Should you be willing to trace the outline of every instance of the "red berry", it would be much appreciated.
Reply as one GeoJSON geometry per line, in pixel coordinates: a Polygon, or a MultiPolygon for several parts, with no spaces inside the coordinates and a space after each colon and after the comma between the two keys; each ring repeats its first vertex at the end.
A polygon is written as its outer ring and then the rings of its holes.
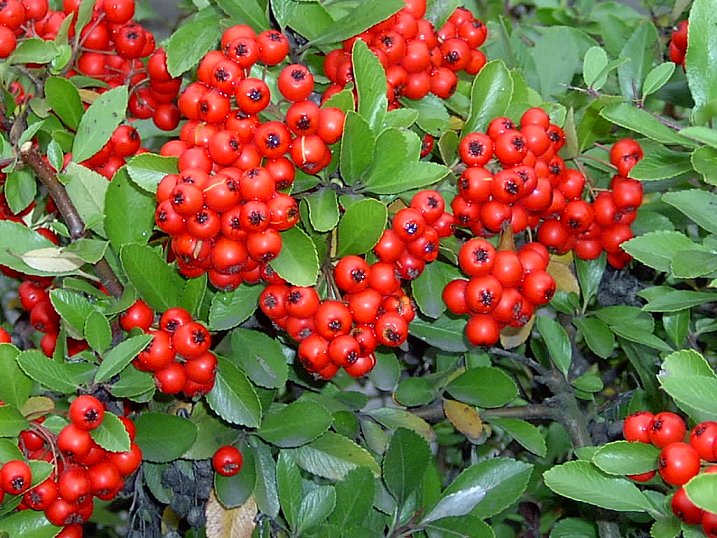
{"type": "Polygon", "coordinates": [[[69,410],[69,418],[74,425],[85,430],[91,430],[96,428],[102,423],[104,416],[104,406],[98,399],[90,395],[83,395],[76,398],[71,404],[69,410]]]}
{"type": "Polygon", "coordinates": [[[632,442],[651,443],[649,433],[653,422],[654,416],[652,413],[645,411],[639,411],[627,417],[623,424],[623,437],[628,441],[632,442]]]}
{"type": "Polygon", "coordinates": [[[660,448],[662,448],[672,443],[681,442],[684,438],[686,431],[686,427],[682,418],[674,413],[670,412],[662,412],[655,415],[649,429],[649,439],[652,444],[660,448]]]}
{"type": "Polygon", "coordinates": [[[226,445],[219,448],[212,457],[212,463],[213,467],[218,474],[228,477],[233,476],[240,472],[243,461],[242,453],[235,447],[226,445]]]}
{"type": "Polygon", "coordinates": [[[696,450],[688,444],[681,442],[673,442],[663,448],[658,459],[658,471],[663,480],[670,485],[680,486],[686,483],[693,477],[699,473],[700,467],[700,459],[696,450]]]}

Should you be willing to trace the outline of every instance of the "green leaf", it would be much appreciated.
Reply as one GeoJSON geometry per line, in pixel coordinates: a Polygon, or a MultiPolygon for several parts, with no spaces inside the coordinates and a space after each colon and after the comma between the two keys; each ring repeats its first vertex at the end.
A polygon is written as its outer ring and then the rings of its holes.
{"type": "Polygon", "coordinates": [[[259,426],[262,414],[261,403],[254,389],[244,373],[239,370],[233,363],[226,359],[220,357],[218,370],[216,376],[214,388],[206,396],[206,400],[210,407],[222,418],[230,423],[255,428],[259,426]]]}
{"type": "Polygon", "coordinates": [[[645,512],[652,509],[652,505],[644,494],[631,482],[624,478],[615,478],[602,473],[598,468],[588,461],[572,461],[561,465],[554,466],[543,474],[545,485],[556,493],[565,497],[615,511],[645,512]]]}
{"type": "Polygon", "coordinates": [[[692,502],[700,508],[708,512],[717,513],[717,476],[713,473],[701,473],[691,480],[684,486],[688,497],[692,502]]]}
{"type": "Polygon", "coordinates": [[[653,94],[660,90],[671,78],[675,70],[675,64],[671,62],[666,62],[658,65],[649,72],[645,78],[642,89],[643,99],[649,95],[653,94]]]}
{"type": "Polygon", "coordinates": [[[336,504],[336,493],[333,486],[325,485],[316,488],[310,491],[302,498],[296,518],[296,532],[299,534],[309,529],[313,529],[325,521],[334,509],[336,504]]]}
{"type": "Polygon", "coordinates": [[[465,515],[465,516],[445,518],[430,522],[426,526],[426,531],[429,538],[495,538],[495,534],[492,528],[485,522],[473,516],[465,515]]]}
{"type": "Polygon", "coordinates": [[[398,428],[392,437],[383,459],[383,475],[387,488],[401,507],[409,497],[417,490],[423,479],[423,475],[420,471],[427,466],[431,457],[431,451],[426,441],[420,436],[409,429],[398,428]]]}
{"type": "Polygon", "coordinates": [[[413,292],[413,297],[422,313],[431,318],[439,318],[446,310],[446,306],[442,299],[442,292],[448,283],[461,277],[460,271],[455,267],[436,259],[435,263],[427,264],[422,274],[416,279],[411,282],[411,288],[413,292]]]}
{"type": "Polygon", "coordinates": [[[38,249],[54,248],[54,245],[46,238],[28,227],[22,223],[6,220],[0,220],[0,263],[27,274],[32,274],[47,275],[46,271],[38,271],[32,268],[22,261],[21,256],[28,252],[38,249]]]}
{"type": "Polygon", "coordinates": [[[88,369],[93,369],[90,365],[79,363],[68,363],[60,364],[48,359],[42,352],[35,350],[28,350],[19,354],[16,360],[20,367],[26,374],[51,390],[65,394],[75,393],[83,381],[80,376],[87,373],[88,369]]]}
{"type": "Polygon", "coordinates": [[[352,470],[361,466],[367,466],[375,476],[380,476],[380,468],[370,453],[346,437],[330,432],[329,431],[309,444],[296,449],[289,449],[300,467],[313,474],[333,480],[341,480],[352,470]]]}
{"type": "Polygon", "coordinates": [[[62,529],[53,525],[48,521],[43,512],[29,510],[25,510],[0,518],[0,535],[6,533],[8,537],[39,538],[54,538],[62,529]]]}
{"type": "Polygon", "coordinates": [[[295,401],[277,412],[266,415],[257,433],[261,437],[266,441],[276,446],[284,448],[293,448],[304,445],[326,432],[333,422],[333,416],[327,409],[315,403],[308,401],[295,401]]]}
{"type": "Polygon", "coordinates": [[[474,79],[471,89],[471,107],[470,112],[462,131],[462,136],[475,131],[485,131],[488,125],[493,118],[504,115],[511,103],[513,92],[513,82],[510,72],[501,60],[488,62],[474,79]]]}
{"type": "Polygon", "coordinates": [[[167,157],[149,153],[144,153],[133,157],[126,163],[127,171],[133,183],[145,191],[152,194],[156,193],[157,187],[160,181],[167,175],[177,173],[177,157],[167,157]]]}
{"type": "Polygon", "coordinates": [[[443,498],[455,493],[477,487],[481,488],[486,492],[485,496],[470,513],[482,519],[490,517],[501,512],[516,502],[525,490],[532,473],[533,466],[526,463],[506,458],[492,458],[470,466],[458,475],[443,493],[443,498]]]}
{"type": "Polygon", "coordinates": [[[404,428],[409,429],[422,436],[428,442],[432,442],[436,440],[436,435],[432,428],[425,420],[410,412],[402,409],[390,407],[383,407],[368,411],[367,414],[383,426],[388,429],[394,430],[400,428],[404,428]]]}
{"type": "Polygon", "coordinates": [[[209,315],[209,329],[213,331],[227,330],[237,326],[247,320],[253,313],[256,309],[258,298],[262,291],[262,286],[250,286],[243,284],[233,291],[218,293],[212,298],[209,315]]]}
{"type": "Polygon", "coordinates": [[[422,405],[426,405],[436,399],[436,391],[434,386],[428,379],[420,377],[409,377],[402,380],[399,384],[394,395],[397,402],[408,407],[414,407],[422,405]]]}
{"type": "Polygon", "coordinates": [[[619,56],[629,60],[618,67],[618,78],[622,95],[629,100],[636,100],[640,97],[643,80],[646,74],[651,68],[659,42],[657,30],[652,22],[645,20],[637,27],[627,40],[619,56]]]}
{"type": "Polygon", "coordinates": [[[717,130],[708,127],[698,126],[690,126],[679,131],[679,134],[687,138],[707,145],[713,148],[717,148],[717,130]]]}
{"type": "MultiPolygon", "coordinates": [[[[677,404],[691,415],[698,413],[703,413],[712,417],[717,416],[717,404],[713,396],[713,392],[717,387],[717,377],[709,364],[700,354],[692,350],[684,350],[670,354],[664,359],[661,370],[658,376],[658,381],[664,390],[675,400],[677,404]]],[[[696,418],[701,421],[701,416],[696,418]]]]}
{"type": "Polygon", "coordinates": [[[422,524],[438,521],[447,518],[464,516],[470,513],[476,505],[485,498],[486,492],[481,486],[477,485],[443,496],[439,501],[421,521],[422,524]]]}
{"type": "Polygon", "coordinates": [[[96,311],[95,307],[81,294],[71,291],[63,289],[55,289],[50,292],[50,300],[55,310],[61,317],[77,335],[82,335],[83,333],[86,320],[90,313],[96,311]]]}
{"type": "Polygon", "coordinates": [[[243,329],[235,329],[231,336],[231,352],[229,356],[248,376],[255,384],[268,388],[282,388],[286,382],[288,375],[288,366],[286,362],[286,358],[278,341],[259,331],[243,329]]]}
{"type": "Polygon", "coordinates": [[[319,271],[319,261],[315,245],[308,235],[297,226],[282,233],[282,245],[280,253],[271,263],[271,267],[283,278],[288,282],[297,286],[312,286],[316,284],[319,271]]]}
{"type": "Polygon", "coordinates": [[[128,338],[113,348],[103,356],[103,360],[98,369],[95,378],[96,383],[105,382],[125,369],[129,364],[152,340],[154,336],[145,334],[128,338]]]}
{"type": "Polygon", "coordinates": [[[113,395],[119,398],[125,398],[139,400],[145,395],[151,396],[155,390],[154,378],[152,374],[146,372],[142,372],[134,368],[126,368],[120,375],[120,379],[112,385],[111,391],[113,395]]]}
{"type": "Polygon", "coordinates": [[[248,24],[258,33],[263,31],[270,27],[271,25],[265,11],[257,0],[217,0],[217,5],[231,18],[233,23],[239,23],[248,24]]]}
{"type": "Polygon", "coordinates": [[[611,105],[604,108],[600,111],[600,115],[609,121],[627,129],[637,132],[655,141],[670,145],[674,144],[679,145],[691,145],[689,140],[681,136],[663,124],[648,112],[625,103],[611,105]]]}
{"type": "Polygon", "coordinates": [[[95,311],[89,314],[85,322],[83,333],[87,342],[95,352],[102,353],[108,349],[112,342],[112,331],[109,323],[106,317],[99,312],[95,311]]]}
{"type": "Polygon", "coordinates": [[[21,409],[27,401],[30,395],[32,389],[33,383],[32,379],[26,375],[20,367],[16,360],[20,353],[18,349],[11,344],[0,344],[0,375],[3,381],[0,385],[0,400],[19,409],[21,409]]]}
{"type": "Polygon", "coordinates": [[[662,201],[674,207],[684,214],[698,225],[711,233],[717,233],[717,214],[715,210],[717,207],[717,194],[712,193],[704,190],[694,189],[667,193],[662,196],[662,201]]]}
{"type": "Polygon", "coordinates": [[[114,249],[119,252],[123,245],[130,243],[146,244],[152,234],[155,222],[154,215],[156,204],[154,198],[141,190],[130,181],[126,169],[121,169],[114,177],[107,189],[105,196],[105,230],[108,238],[114,249]]]}
{"type": "Polygon", "coordinates": [[[355,111],[351,110],[346,115],[344,127],[344,135],[341,142],[340,165],[341,176],[344,182],[349,185],[353,185],[361,178],[369,167],[374,157],[374,151],[376,143],[376,139],[367,120],[355,111]]]}
{"type": "MultiPolygon", "coordinates": [[[[419,100],[412,100],[408,99],[404,100],[404,104],[410,108],[391,111],[389,114],[393,114],[399,110],[414,110],[419,114],[415,120],[422,130],[436,137],[439,137],[449,130],[450,117],[443,100],[432,94],[428,94],[423,98],[419,100]]],[[[410,127],[413,123],[411,120],[406,127],[410,127]]]]}
{"type": "Polygon", "coordinates": [[[70,198],[74,204],[86,227],[104,236],[104,220],[105,198],[109,183],[103,176],[81,165],[69,162],[65,171],[70,180],[65,187],[70,198]]]}
{"type": "Polygon", "coordinates": [[[604,359],[609,358],[616,346],[615,336],[608,325],[599,319],[590,317],[586,318],[573,318],[573,323],[581,332],[586,343],[592,352],[604,359]]]}
{"type": "Polygon", "coordinates": [[[83,115],[78,126],[72,149],[74,162],[81,162],[95,155],[109,140],[114,131],[124,119],[128,101],[128,88],[123,85],[101,94],[92,104],[83,115]]]}
{"type": "Polygon", "coordinates": [[[712,147],[703,146],[703,147],[698,148],[692,153],[691,161],[693,168],[702,175],[705,182],[711,185],[717,185],[717,150],[712,147]]]}
{"type": "Polygon", "coordinates": [[[624,242],[621,246],[626,252],[642,263],[659,271],[664,272],[669,272],[672,260],[678,252],[692,248],[696,246],[694,242],[684,234],[680,232],[663,230],[647,233],[624,242]]]}
{"type": "Polygon", "coordinates": [[[630,172],[630,177],[638,180],[649,181],[673,178],[688,172],[692,171],[691,153],[674,151],[658,147],[654,151],[650,151],[641,161],[637,163],[630,172]]]}
{"type": "Polygon", "coordinates": [[[297,518],[303,495],[300,470],[291,456],[285,451],[281,451],[277,460],[276,471],[276,483],[282,511],[287,522],[291,528],[296,528],[297,518]]]}
{"type": "Polygon", "coordinates": [[[322,44],[337,43],[362,32],[374,25],[389,18],[403,8],[405,5],[402,0],[364,0],[353,9],[336,22],[331,29],[312,41],[313,45],[322,44]]]}
{"type": "Polygon", "coordinates": [[[333,229],[339,221],[339,209],[336,191],[327,187],[310,194],[306,198],[309,209],[309,214],[312,227],[319,232],[327,232],[333,229]]]}
{"type": "Polygon", "coordinates": [[[106,451],[115,452],[125,452],[130,450],[130,437],[124,425],[116,415],[106,412],[102,422],[99,426],[90,432],[94,441],[106,451]]]}
{"type": "Polygon", "coordinates": [[[393,391],[395,388],[400,378],[401,368],[396,357],[395,353],[389,352],[385,353],[380,351],[375,351],[376,365],[369,374],[369,378],[374,385],[380,390],[385,391],[393,391]]]}
{"type": "Polygon", "coordinates": [[[477,368],[470,368],[450,383],[447,387],[448,392],[459,401],[480,407],[489,408],[502,407],[517,397],[518,391],[516,384],[508,375],[498,368],[488,367],[479,367],[477,368]]]}
{"type": "Polygon", "coordinates": [[[291,0],[274,0],[269,3],[277,21],[281,27],[289,26],[301,35],[310,40],[321,37],[336,23],[325,7],[321,3],[298,2],[291,0]]]}
{"type": "Polygon", "coordinates": [[[17,437],[21,431],[28,427],[28,422],[17,408],[13,406],[5,404],[5,405],[0,406],[0,437],[17,437]]]}
{"type": "Polygon", "coordinates": [[[351,254],[364,254],[374,247],[380,238],[386,225],[388,210],[384,203],[374,199],[367,198],[353,204],[348,208],[339,222],[337,256],[341,257],[351,254]]]}
{"type": "Polygon", "coordinates": [[[184,284],[182,279],[177,273],[162,257],[156,250],[148,246],[137,244],[127,244],[120,250],[120,258],[124,269],[129,279],[141,298],[145,300],[153,310],[162,312],[179,304],[180,299],[184,284]]]}
{"type": "Polygon", "coordinates": [[[712,104],[717,97],[717,67],[713,60],[717,55],[717,15],[711,0],[695,0],[690,11],[689,20],[689,44],[685,59],[686,75],[691,94],[695,103],[693,117],[712,104]]]}
{"type": "Polygon", "coordinates": [[[592,522],[576,518],[563,518],[554,525],[550,534],[550,538],[597,538],[598,536],[596,527],[592,522]]]}
{"type": "Polygon", "coordinates": [[[50,77],[45,83],[45,94],[48,104],[61,120],[71,129],[76,130],[79,124],[84,111],[80,95],[76,87],[68,80],[61,77],[50,77]]]}
{"type": "Polygon", "coordinates": [[[713,252],[702,250],[698,248],[679,251],[672,260],[671,269],[672,275],[678,278],[689,279],[707,276],[713,273],[717,272],[717,255],[713,252]]]}
{"type": "Polygon", "coordinates": [[[336,507],[334,511],[329,517],[328,522],[342,528],[362,525],[368,517],[373,505],[376,487],[376,482],[370,470],[365,467],[357,467],[346,475],[344,479],[336,484],[336,507]]]}
{"type": "Polygon", "coordinates": [[[685,290],[671,290],[648,302],[643,308],[646,312],[675,312],[717,300],[717,294],[704,292],[696,292],[685,290]]]}
{"type": "Polygon", "coordinates": [[[176,415],[152,412],[140,414],[135,420],[136,432],[136,442],[142,450],[144,460],[157,463],[169,462],[179,458],[194,444],[197,434],[197,428],[191,421],[176,415]]]}
{"type": "MultiPolygon", "coordinates": [[[[196,441],[193,445],[183,456],[183,458],[197,460],[211,458],[216,451],[223,445],[232,444],[237,440],[237,431],[230,426],[215,415],[209,411],[208,407],[202,402],[196,402],[193,407],[190,419],[197,427],[198,433],[196,441]]],[[[252,450],[241,448],[244,459],[244,463],[240,475],[247,471],[247,465],[253,465],[253,461],[248,464],[247,461],[252,450]]],[[[255,479],[251,478],[251,488],[253,489],[255,479]]]]}
{"type": "MultiPolygon", "coordinates": [[[[358,112],[367,122],[374,133],[378,133],[383,125],[383,120],[387,109],[386,78],[384,70],[379,60],[369,49],[367,44],[361,40],[357,40],[354,45],[352,59],[354,78],[358,95],[358,112]]],[[[399,0],[379,0],[381,4],[389,5],[399,3],[399,0]]],[[[360,9],[368,13],[362,5],[360,9]]]]}
{"type": "Polygon", "coordinates": [[[40,38],[29,38],[19,43],[13,53],[6,61],[10,64],[25,64],[29,63],[44,64],[48,63],[58,56],[59,52],[57,45],[52,41],[46,41],[40,38]]]}
{"type": "Polygon", "coordinates": [[[604,85],[607,78],[607,73],[604,73],[605,67],[609,64],[608,55],[602,47],[596,46],[592,46],[585,54],[583,62],[583,76],[586,86],[599,90],[604,85]]]}
{"type": "Polygon", "coordinates": [[[499,427],[507,432],[518,443],[531,452],[541,457],[545,457],[547,453],[547,446],[544,438],[539,429],[535,426],[523,420],[507,418],[491,418],[487,419],[490,423],[499,427]]]}
{"type": "Polygon", "coordinates": [[[276,469],[275,460],[269,447],[265,445],[257,438],[251,438],[250,442],[254,452],[256,471],[256,481],[254,493],[259,510],[273,518],[278,516],[280,508],[277,490],[276,469]]]}
{"type": "Polygon", "coordinates": [[[544,341],[547,347],[551,360],[556,366],[567,378],[572,362],[572,348],[567,334],[562,326],[556,321],[546,316],[536,316],[536,326],[544,341]]]}
{"type": "MultiPolygon", "coordinates": [[[[166,45],[167,61],[167,67],[170,74],[174,77],[178,77],[199,63],[200,59],[213,47],[221,34],[220,21],[215,10],[207,8],[198,13],[191,21],[183,23],[172,35],[166,45]]],[[[231,2],[232,5],[241,3],[239,2],[231,2]]],[[[226,0],[226,4],[230,4],[230,0],[226,0]]]]}
{"type": "Polygon", "coordinates": [[[633,443],[626,441],[616,441],[602,446],[593,454],[592,461],[602,471],[608,474],[621,476],[639,474],[657,469],[657,462],[660,450],[652,445],[643,443],[633,443]]]}
{"type": "Polygon", "coordinates": [[[37,186],[34,176],[27,170],[17,170],[8,174],[5,183],[4,192],[8,205],[14,214],[21,213],[34,200],[37,190],[37,186]]]}
{"type": "Polygon", "coordinates": [[[593,260],[587,260],[575,259],[575,265],[576,273],[584,301],[586,304],[596,295],[606,267],[606,257],[603,255],[593,260]]]}
{"type": "Polygon", "coordinates": [[[433,346],[445,351],[452,352],[464,352],[470,350],[463,336],[466,324],[466,320],[462,318],[455,319],[443,314],[437,319],[428,321],[417,316],[409,326],[409,333],[433,346]]]}
{"type": "Polygon", "coordinates": [[[199,277],[190,279],[186,283],[182,292],[181,305],[196,318],[201,317],[200,312],[202,308],[207,291],[207,283],[208,279],[206,273],[199,277]]]}

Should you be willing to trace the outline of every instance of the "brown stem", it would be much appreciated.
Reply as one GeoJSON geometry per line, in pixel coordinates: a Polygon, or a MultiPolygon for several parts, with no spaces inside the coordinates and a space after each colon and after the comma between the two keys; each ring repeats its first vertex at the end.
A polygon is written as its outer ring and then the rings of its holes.
{"type": "Polygon", "coordinates": [[[516,418],[526,420],[551,420],[556,418],[558,409],[546,404],[529,404],[531,405],[522,406],[499,408],[484,411],[480,416],[490,422],[490,418],[516,418]]]}
{"type": "MultiPolygon", "coordinates": [[[[21,152],[22,161],[32,170],[40,181],[48,190],[69,230],[72,240],[76,240],[87,235],[84,223],[82,219],[63,186],[58,179],[53,169],[43,160],[41,155],[34,149],[29,149],[21,152]]],[[[115,297],[121,297],[125,289],[104,257],[93,266],[104,287],[115,297]]]]}

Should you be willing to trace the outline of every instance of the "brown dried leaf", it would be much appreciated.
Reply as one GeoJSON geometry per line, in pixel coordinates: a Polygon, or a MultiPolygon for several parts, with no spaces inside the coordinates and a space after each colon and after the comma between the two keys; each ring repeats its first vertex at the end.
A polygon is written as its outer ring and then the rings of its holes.
{"type": "Polygon", "coordinates": [[[501,345],[505,349],[513,349],[523,344],[529,337],[535,322],[535,315],[521,328],[506,327],[501,331],[500,338],[501,345]]]}
{"type": "Polygon", "coordinates": [[[446,416],[456,429],[472,440],[478,440],[483,434],[483,423],[476,409],[472,406],[459,402],[453,400],[445,399],[443,403],[444,412],[446,416]]]}
{"type": "Polygon", "coordinates": [[[250,538],[255,527],[255,520],[258,510],[256,502],[252,495],[245,503],[238,507],[233,509],[227,509],[220,503],[212,490],[206,506],[206,515],[207,519],[206,530],[206,534],[207,538],[250,538]]]}
{"type": "Polygon", "coordinates": [[[579,295],[580,291],[578,280],[571,269],[571,265],[552,259],[551,260],[546,271],[554,278],[556,285],[558,291],[573,292],[579,295]]]}

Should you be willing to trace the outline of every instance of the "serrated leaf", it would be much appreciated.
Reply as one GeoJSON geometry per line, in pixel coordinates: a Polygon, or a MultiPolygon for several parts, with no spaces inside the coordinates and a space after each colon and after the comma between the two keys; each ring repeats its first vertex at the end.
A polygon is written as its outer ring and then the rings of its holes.
{"type": "Polygon", "coordinates": [[[83,332],[85,338],[87,342],[94,351],[101,353],[105,351],[112,344],[112,331],[107,318],[98,311],[90,312],[85,321],[83,332]]]}
{"type": "Polygon", "coordinates": [[[298,227],[294,227],[282,233],[282,245],[280,253],[271,263],[271,267],[283,278],[288,282],[297,286],[312,286],[316,284],[319,271],[319,261],[315,245],[305,232],[298,227]]]}
{"type": "Polygon", "coordinates": [[[153,335],[138,335],[125,340],[113,348],[105,354],[95,376],[95,381],[99,383],[104,382],[121,372],[153,339],[153,335]]]}
{"type": "MultiPolygon", "coordinates": [[[[184,23],[172,35],[166,45],[167,61],[167,67],[169,72],[173,77],[177,77],[198,64],[200,59],[214,46],[221,34],[219,19],[215,10],[208,8],[201,12],[189,22],[184,23]]],[[[230,0],[226,0],[226,4],[230,4],[230,0]]]]}
{"type": "Polygon", "coordinates": [[[425,468],[428,464],[431,454],[429,446],[423,438],[412,431],[404,428],[398,428],[392,437],[383,459],[383,473],[386,486],[401,507],[409,496],[414,493],[421,483],[424,474],[416,471],[425,468]]]}
{"type": "Polygon", "coordinates": [[[362,32],[374,25],[389,18],[403,8],[405,4],[400,0],[365,0],[342,18],[337,20],[333,28],[319,37],[312,40],[312,44],[336,43],[362,32]]]}
{"type": "Polygon", "coordinates": [[[604,108],[600,111],[600,115],[609,121],[627,129],[637,132],[651,139],[664,144],[691,145],[691,142],[686,138],[679,135],[663,124],[648,112],[625,103],[614,104],[604,108]]]}
{"type": "Polygon", "coordinates": [[[339,220],[339,210],[337,196],[334,190],[329,188],[325,188],[310,194],[306,197],[309,209],[309,214],[312,227],[319,232],[326,232],[331,230],[335,227],[339,220]]]}
{"type": "MultiPolygon", "coordinates": [[[[377,133],[381,130],[388,103],[386,93],[386,75],[378,59],[369,49],[367,44],[361,40],[356,40],[352,53],[352,61],[354,77],[358,96],[358,113],[366,120],[373,131],[377,133]]],[[[395,5],[400,2],[396,0],[379,0],[380,5],[395,5]]],[[[367,11],[361,6],[360,10],[367,11]]],[[[372,0],[375,4],[377,0],[372,0]]]]}
{"type": "Polygon", "coordinates": [[[81,118],[84,112],[84,108],[78,91],[74,84],[64,78],[58,77],[50,77],[45,83],[45,95],[49,105],[61,120],[71,129],[77,129],[81,118]]]}
{"type": "Polygon", "coordinates": [[[616,346],[615,335],[604,322],[596,318],[587,317],[589,318],[574,318],[573,323],[581,332],[585,341],[592,352],[603,359],[607,359],[612,353],[616,346]]]}
{"type": "Polygon", "coordinates": [[[633,100],[639,99],[644,78],[651,66],[659,43],[657,30],[651,21],[646,20],[637,26],[625,43],[619,57],[629,60],[618,67],[618,78],[622,94],[626,99],[633,100]]]}
{"type": "Polygon", "coordinates": [[[194,444],[197,434],[197,428],[191,421],[176,415],[152,412],[147,412],[140,415],[135,419],[136,433],[135,441],[142,450],[144,460],[157,463],[168,462],[179,458],[194,444]]]}
{"type": "Polygon", "coordinates": [[[268,388],[279,388],[284,386],[288,376],[288,366],[286,362],[286,358],[278,341],[258,331],[243,329],[235,329],[231,336],[231,353],[227,355],[244,371],[255,384],[268,388]]]}
{"type": "Polygon", "coordinates": [[[28,427],[28,423],[19,410],[14,406],[5,404],[0,406],[0,437],[11,437],[15,438],[19,435],[21,431],[28,427]]]}
{"type": "Polygon", "coordinates": [[[130,243],[146,244],[153,232],[155,222],[154,215],[156,204],[154,198],[141,190],[129,180],[126,169],[121,169],[114,177],[107,189],[105,196],[105,221],[104,225],[107,237],[115,250],[119,252],[123,245],[130,243]]]}
{"type": "Polygon", "coordinates": [[[4,192],[8,205],[13,213],[18,214],[28,207],[31,202],[33,201],[37,191],[36,181],[33,175],[27,170],[17,170],[8,174],[4,186],[4,192]]]}
{"type": "MultiPolygon", "coordinates": [[[[713,60],[717,54],[717,33],[715,29],[717,25],[717,13],[712,2],[708,0],[695,0],[690,10],[688,32],[688,47],[685,60],[686,75],[691,94],[695,103],[694,117],[710,106],[717,97],[717,68],[713,60]]],[[[713,116],[710,112],[707,119],[713,116]]]]}
{"type": "Polygon", "coordinates": [[[123,423],[112,413],[106,412],[102,422],[97,428],[93,429],[90,433],[94,441],[105,450],[111,452],[125,452],[130,450],[130,437],[123,423]]]}
{"type": "Polygon", "coordinates": [[[330,514],[334,510],[336,503],[336,493],[333,486],[325,485],[316,488],[308,492],[301,500],[296,519],[296,532],[301,533],[309,529],[313,529],[323,522],[330,514]]]}
{"type": "Polygon", "coordinates": [[[220,357],[214,387],[206,396],[206,400],[210,407],[222,418],[230,423],[255,428],[260,425],[262,413],[261,403],[254,389],[245,375],[230,361],[220,357]]]}
{"type": "Polygon", "coordinates": [[[268,19],[265,11],[257,0],[217,0],[217,5],[231,18],[233,22],[247,24],[253,28],[258,33],[263,31],[270,27],[270,23],[268,19]]]}
{"type": "Polygon", "coordinates": [[[644,473],[649,471],[656,470],[660,449],[649,444],[624,441],[616,441],[602,446],[593,454],[592,461],[599,469],[608,474],[624,476],[644,473]]]}
{"type": "Polygon", "coordinates": [[[663,195],[662,201],[674,207],[684,214],[698,225],[711,233],[717,233],[717,214],[714,209],[717,209],[717,195],[713,193],[702,190],[693,189],[667,193],[663,195]]]}
{"type": "Polygon", "coordinates": [[[317,439],[306,445],[299,448],[290,450],[300,467],[313,474],[333,480],[342,480],[349,471],[361,466],[367,466],[375,476],[380,476],[380,468],[370,453],[346,437],[331,432],[327,432],[317,439]]]}
{"type": "Polygon", "coordinates": [[[14,51],[6,61],[10,64],[24,64],[28,63],[45,64],[51,62],[59,53],[57,45],[52,41],[46,41],[43,39],[34,37],[26,39],[18,44],[14,51]]]}
{"type": "Polygon", "coordinates": [[[650,152],[632,168],[629,175],[632,178],[644,181],[652,181],[656,180],[669,179],[692,171],[691,154],[686,152],[669,150],[666,148],[658,148],[650,152]]]}
{"type": "Polygon", "coordinates": [[[70,179],[65,188],[87,228],[89,228],[103,236],[105,235],[104,226],[104,220],[105,198],[109,183],[103,176],[85,167],[72,162],[67,165],[65,172],[70,179]]]}
{"type": "Polygon", "coordinates": [[[0,345],[0,371],[3,381],[0,385],[0,399],[10,405],[12,405],[21,410],[29,398],[32,389],[33,383],[32,379],[25,374],[18,364],[16,360],[20,352],[16,347],[11,344],[4,343],[0,345]]]}
{"type": "Polygon", "coordinates": [[[297,518],[302,497],[302,490],[300,470],[291,456],[285,451],[281,451],[278,456],[276,468],[276,483],[281,507],[288,524],[291,528],[295,528],[297,523],[297,518]]]}
{"type": "Polygon", "coordinates": [[[499,60],[494,60],[486,64],[473,81],[471,89],[471,109],[462,130],[462,136],[475,131],[485,131],[492,118],[504,115],[511,102],[513,94],[513,80],[509,71],[503,62],[499,60]]]}
{"type": "Polygon", "coordinates": [[[51,390],[65,394],[75,393],[83,381],[83,377],[94,369],[91,365],[80,363],[68,363],[60,364],[48,359],[42,352],[35,350],[21,352],[16,359],[20,367],[26,374],[51,390]]]}
{"type": "Polygon", "coordinates": [[[409,333],[433,346],[445,351],[454,352],[465,352],[469,349],[464,337],[464,332],[466,324],[466,320],[461,318],[454,319],[444,314],[435,320],[425,320],[417,316],[409,326],[409,333]]]}
{"type": "Polygon", "coordinates": [[[211,331],[227,330],[237,326],[247,320],[257,308],[257,301],[262,290],[261,286],[250,286],[243,284],[233,291],[218,293],[212,298],[209,315],[209,327],[211,331]]]}
{"type": "Polygon", "coordinates": [[[419,307],[420,311],[429,317],[435,319],[441,316],[446,310],[446,306],[442,299],[442,292],[448,283],[456,279],[461,278],[461,272],[454,266],[438,260],[430,264],[427,264],[422,274],[416,279],[411,282],[411,288],[413,292],[413,297],[419,307]]]}
{"type": "Polygon", "coordinates": [[[333,422],[333,417],[327,409],[315,403],[307,401],[295,401],[277,412],[266,415],[257,434],[271,444],[284,448],[294,448],[308,443],[327,431],[333,422]]]}
{"type": "Polygon", "coordinates": [[[374,157],[374,150],[376,143],[376,139],[367,120],[357,112],[350,110],[346,116],[344,127],[344,134],[342,138],[340,158],[340,170],[343,181],[349,185],[354,185],[364,174],[369,167],[374,157]]]}
{"type": "Polygon", "coordinates": [[[447,391],[457,400],[484,408],[493,408],[503,406],[515,399],[518,394],[518,390],[514,381],[500,369],[491,367],[469,368],[447,386],[447,391]]]}
{"type": "Polygon", "coordinates": [[[560,465],[554,466],[543,474],[545,485],[556,493],[565,497],[615,511],[644,512],[651,510],[652,506],[646,496],[631,482],[624,478],[612,477],[602,473],[598,468],[588,461],[573,461],[560,465]]]}
{"type": "Polygon", "coordinates": [[[563,374],[567,378],[572,361],[572,348],[567,334],[564,328],[556,321],[546,316],[536,316],[536,326],[542,337],[547,347],[551,360],[563,374]]]}
{"type": "Polygon", "coordinates": [[[345,256],[351,254],[364,254],[374,247],[380,238],[386,225],[388,211],[386,205],[377,200],[368,198],[353,204],[347,209],[338,225],[338,239],[337,256],[345,256]]]}
{"type": "Polygon", "coordinates": [[[625,251],[639,261],[650,267],[662,272],[669,272],[671,262],[677,252],[690,249],[696,246],[694,242],[684,234],[676,231],[656,231],[647,233],[624,242],[621,246],[625,251]]]}
{"type": "Polygon", "coordinates": [[[167,157],[149,153],[145,153],[132,157],[126,164],[128,174],[132,181],[134,183],[144,191],[154,194],[160,181],[168,174],[177,174],[177,157],[167,157]]]}
{"type": "Polygon", "coordinates": [[[145,300],[153,310],[162,312],[179,304],[180,299],[183,288],[183,281],[177,273],[160,255],[157,251],[150,247],[138,244],[126,244],[120,252],[120,258],[124,269],[129,279],[141,298],[145,300]]]}
{"type": "Polygon", "coordinates": [[[514,438],[515,441],[531,452],[541,457],[545,457],[547,453],[547,447],[545,439],[537,427],[523,420],[507,418],[490,418],[489,422],[501,428],[514,438]]]}
{"type": "Polygon", "coordinates": [[[425,524],[448,517],[457,517],[466,515],[486,496],[486,492],[483,487],[476,485],[442,497],[439,501],[421,521],[421,524],[425,524]]]}
{"type": "Polygon", "coordinates": [[[114,131],[124,119],[128,101],[128,88],[124,86],[119,86],[102,94],[94,101],[81,118],[78,126],[72,149],[74,162],[81,162],[91,157],[99,151],[110,138],[114,131]]]}
{"type": "Polygon", "coordinates": [[[684,486],[688,497],[696,506],[706,511],[713,513],[717,513],[717,476],[713,473],[701,473],[691,480],[684,486]]]}

